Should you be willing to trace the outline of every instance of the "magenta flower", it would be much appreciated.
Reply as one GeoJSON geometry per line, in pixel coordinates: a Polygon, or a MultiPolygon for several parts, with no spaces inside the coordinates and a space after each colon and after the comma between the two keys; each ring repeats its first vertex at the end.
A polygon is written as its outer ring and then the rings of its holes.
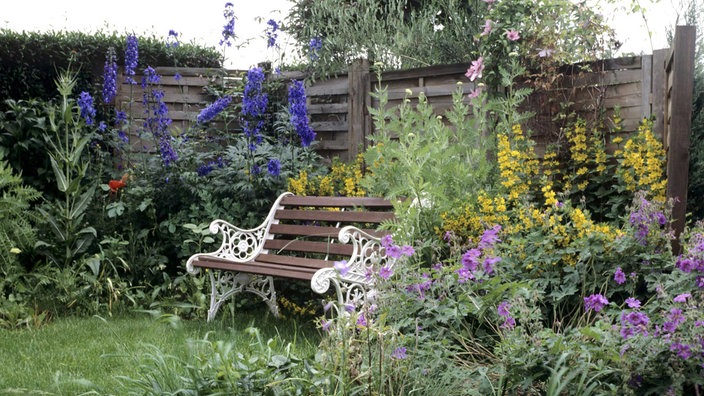
{"type": "Polygon", "coordinates": [[[641,302],[637,299],[630,297],[626,299],[625,302],[629,308],[640,308],[641,306],[641,302]]]}
{"type": "Polygon", "coordinates": [[[393,271],[391,267],[387,265],[384,266],[379,269],[379,274],[382,279],[387,280],[393,275],[393,271]]]}
{"type": "Polygon", "coordinates": [[[397,245],[391,245],[386,248],[386,255],[391,258],[395,259],[399,259],[401,257],[402,253],[401,247],[397,245]]]}
{"type": "Polygon", "coordinates": [[[331,321],[328,321],[324,319],[322,319],[321,323],[321,327],[323,331],[328,332],[330,331],[330,327],[332,323],[331,321]]]}
{"type": "Polygon", "coordinates": [[[678,357],[679,357],[683,360],[687,360],[692,355],[691,348],[688,344],[682,344],[678,342],[676,342],[670,345],[670,351],[676,352],[678,357]]]}
{"type": "Polygon", "coordinates": [[[334,267],[340,274],[340,275],[344,276],[348,273],[350,269],[346,260],[341,260],[343,261],[335,261],[334,263],[334,267]]]}
{"type": "Polygon", "coordinates": [[[512,41],[516,41],[520,39],[520,36],[518,31],[511,29],[512,30],[508,30],[506,33],[508,40],[512,41]]]}
{"type": "Polygon", "coordinates": [[[380,241],[381,246],[385,248],[389,248],[392,244],[393,246],[393,240],[391,235],[390,234],[386,234],[388,235],[383,236],[380,241]]]}
{"type": "Polygon", "coordinates": [[[603,295],[599,294],[594,294],[584,298],[585,309],[586,311],[593,310],[597,312],[601,311],[609,302],[603,295]]]}
{"type": "Polygon", "coordinates": [[[506,317],[510,316],[510,314],[509,310],[510,306],[508,302],[507,301],[503,301],[498,305],[497,310],[499,316],[506,317]]]}
{"type": "Polygon", "coordinates": [[[485,22],[484,29],[480,36],[484,36],[487,35],[491,32],[492,28],[492,21],[488,19],[485,22]]]}
{"type": "Polygon", "coordinates": [[[410,257],[411,256],[415,253],[415,251],[413,247],[409,245],[405,245],[401,247],[401,253],[406,256],[410,257]]]}
{"type": "Polygon", "coordinates": [[[615,272],[614,275],[614,281],[618,284],[620,285],[626,282],[626,276],[625,274],[620,267],[618,267],[615,272]]]}
{"type": "Polygon", "coordinates": [[[407,357],[407,351],[405,347],[397,347],[391,355],[391,358],[399,360],[406,359],[407,357]]]}
{"type": "Polygon", "coordinates": [[[481,250],[474,248],[466,251],[463,255],[461,259],[464,268],[468,269],[470,271],[474,271],[477,269],[479,258],[481,254],[481,250]]]}
{"type": "Polygon", "coordinates": [[[477,78],[482,78],[482,73],[484,69],[484,61],[483,57],[480,57],[476,60],[471,62],[471,66],[468,69],[465,75],[470,81],[474,81],[477,78]]]}
{"type": "Polygon", "coordinates": [[[684,293],[675,297],[673,301],[676,302],[682,303],[686,303],[687,299],[691,297],[691,294],[689,293],[684,293]]]}
{"type": "Polygon", "coordinates": [[[468,94],[468,98],[471,99],[479,97],[482,91],[482,87],[478,87],[472,91],[468,94]]]}
{"type": "Polygon", "coordinates": [[[496,225],[491,229],[485,230],[478,244],[478,248],[483,250],[488,248],[492,248],[496,242],[501,242],[498,238],[498,234],[501,230],[501,225],[496,225]]]}
{"type": "Polygon", "coordinates": [[[499,326],[501,327],[499,328],[511,330],[516,326],[516,322],[514,317],[509,316],[507,317],[506,317],[503,324],[499,326]]]}

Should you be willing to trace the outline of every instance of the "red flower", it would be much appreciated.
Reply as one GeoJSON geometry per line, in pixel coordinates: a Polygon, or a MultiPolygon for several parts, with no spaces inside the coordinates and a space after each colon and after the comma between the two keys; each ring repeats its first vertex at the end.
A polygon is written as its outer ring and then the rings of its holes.
{"type": "Polygon", "coordinates": [[[124,188],[126,185],[126,181],[128,177],[128,174],[124,174],[122,178],[119,180],[110,180],[108,183],[109,189],[110,187],[110,192],[115,193],[121,188],[124,188]]]}

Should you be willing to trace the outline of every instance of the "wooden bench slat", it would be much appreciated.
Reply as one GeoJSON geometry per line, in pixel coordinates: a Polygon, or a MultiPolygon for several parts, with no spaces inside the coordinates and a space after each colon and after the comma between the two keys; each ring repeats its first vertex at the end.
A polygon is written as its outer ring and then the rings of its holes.
{"type": "Polygon", "coordinates": [[[366,212],[344,211],[308,210],[276,210],[275,219],[284,220],[326,221],[335,222],[362,223],[380,223],[384,221],[395,219],[394,213],[390,212],[366,212]]]}
{"type": "Polygon", "coordinates": [[[201,257],[193,261],[193,265],[197,267],[222,270],[268,276],[273,276],[305,280],[311,280],[314,274],[318,269],[314,268],[298,267],[294,267],[283,264],[279,264],[253,261],[251,262],[239,263],[213,257],[201,257]]]}
{"type": "Polygon", "coordinates": [[[390,201],[382,198],[368,197],[345,197],[307,196],[287,196],[279,202],[284,206],[296,206],[319,207],[351,207],[378,208],[392,209],[393,205],[390,201]]]}
{"type": "Polygon", "coordinates": [[[316,237],[329,237],[336,238],[339,232],[339,228],[330,226],[297,225],[291,224],[272,224],[269,231],[271,234],[294,235],[316,237]]]}
{"type": "Polygon", "coordinates": [[[283,251],[292,251],[312,253],[330,254],[335,255],[343,255],[350,256],[353,252],[353,246],[340,244],[339,242],[333,244],[334,240],[331,238],[330,242],[323,242],[300,240],[293,240],[279,239],[267,240],[264,244],[264,248],[274,252],[275,253],[283,251]]]}
{"type": "Polygon", "coordinates": [[[334,261],[301,257],[269,254],[261,254],[257,256],[256,261],[265,263],[280,264],[297,267],[303,267],[319,269],[331,267],[334,265],[334,261]]]}
{"type": "MultiPolygon", "coordinates": [[[[294,235],[316,237],[330,237],[337,238],[340,230],[340,227],[307,225],[281,224],[272,224],[269,231],[271,234],[282,235],[294,235]]],[[[381,237],[389,233],[388,232],[371,229],[361,229],[364,231],[374,236],[381,237]]]]}

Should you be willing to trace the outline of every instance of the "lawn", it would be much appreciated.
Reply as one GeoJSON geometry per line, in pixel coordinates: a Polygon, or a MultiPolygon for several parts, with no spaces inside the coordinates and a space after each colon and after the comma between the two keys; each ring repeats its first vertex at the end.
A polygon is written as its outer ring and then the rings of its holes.
{"type": "Polygon", "coordinates": [[[231,315],[222,315],[212,323],[208,323],[203,319],[184,321],[171,316],[153,316],[145,314],[132,314],[113,317],[77,317],[59,318],[37,329],[15,330],[0,329],[0,394],[44,394],[73,395],[85,392],[103,394],[123,394],[124,377],[139,378],[140,368],[150,356],[170,356],[187,361],[189,352],[189,340],[229,341],[244,351],[254,347],[257,339],[245,330],[250,327],[260,328],[262,340],[276,339],[275,348],[283,348],[291,342],[292,352],[299,356],[308,356],[316,351],[319,338],[313,324],[300,320],[274,318],[263,310],[237,314],[233,320],[231,315]]]}

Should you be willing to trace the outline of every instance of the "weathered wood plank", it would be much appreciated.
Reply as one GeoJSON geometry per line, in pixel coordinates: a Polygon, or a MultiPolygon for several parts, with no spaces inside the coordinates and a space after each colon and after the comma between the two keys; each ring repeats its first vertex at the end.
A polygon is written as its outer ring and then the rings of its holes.
{"type": "MultiPolygon", "coordinates": [[[[669,128],[670,142],[668,149],[667,174],[668,181],[667,188],[667,197],[676,199],[672,210],[673,218],[673,227],[677,238],[684,229],[686,217],[690,135],[693,91],[696,32],[695,26],[676,26],[673,50],[673,59],[671,72],[672,78],[672,93],[671,100],[672,106],[671,119],[669,128]]],[[[676,237],[673,244],[675,254],[679,253],[680,248],[676,237]]]]}
{"type": "Polygon", "coordinates": [[[662,138],[664,126],[664,114],[665,92],[665,59],[668,55],[669,50],[664,49],[660,50],[656,50],[653,54],[653,65],[652,88],[652,113],[655,117],[653,128],[654,133],[662,138]]]}

